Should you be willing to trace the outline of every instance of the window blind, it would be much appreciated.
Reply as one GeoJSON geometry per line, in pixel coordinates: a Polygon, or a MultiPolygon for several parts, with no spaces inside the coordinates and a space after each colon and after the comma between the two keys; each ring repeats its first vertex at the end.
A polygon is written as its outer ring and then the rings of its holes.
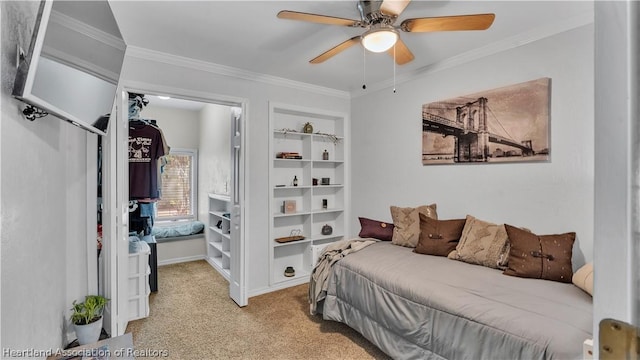
{"type": "Polygon", "coordinates": [[[157,218],[194,218],[194,203],[192,187],[195,183],[193,167],[194,163],[192,154],[171,154],[166,156],[167,164],[163,167],[163,171],[161,175],[161,199],[157,203],[157,218]]]}

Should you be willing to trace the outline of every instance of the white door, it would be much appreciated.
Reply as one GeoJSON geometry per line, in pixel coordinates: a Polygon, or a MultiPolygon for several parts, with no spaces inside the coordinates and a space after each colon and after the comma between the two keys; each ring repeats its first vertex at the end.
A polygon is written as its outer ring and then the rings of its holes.
{"type": "Polygon", "coordinates": [[[243,134],[243,116],[241,108],[233,107],[232,112],[231,141],[231,161],[232,165],[231,184],[231,242],[230,246],[231,250],[230,273],[229,289],[230,297],[240,306],[246,306],[248,303],[244,280],[245,278],[245,268],[243,239],[243,225],[244,193],[243,189],[244,179],[244,167],[243,134]]]}
{"type": "Polygon", "coordinates": [[[126,112],[128,95],[126,92],[119,92],[116,101],[117,105],[112,113],[107,134],[103,139],[104,162],[103,169],[104,208],[103,216],[104,286],[105,296],[110,299],[105,311],[104,329],[113,337],[124,334],[128,321],[128,216],[128,146],[128,132],[126,112]]]}
{"type": "MultiPolygon", "coordinates": [[[[115,187],[107,185],[115,183],[116,166],[115,161],[115,138],[114,131],[110,131],[103,138],[102,174],[103,188],[103,209],[102,222],[103,226],[102,266],[102,271],[101,286],[105,297],[112,299],[117,292],[116,269],[117,269],[115,251],[116,253],[115,241],[116,237],[115,232],[116,215],[115,208],[115,187]]],[[[105,307],[104,312],[103,326],[107,333],[114,335],[117,333],[116,327],[117,321],[117,301],[109,301],[105,307]]],[[[113,122],[115,118],[115,111],[112,111],[110,121],[113,122]]]]}
{"type": "Polygon", "coordinates": [[[116,113],[116,121],[114,125],[117,124],[116,139],[116,161],[117,165],[116,182],[117,193],[116,202],[116,210],[118,215],[116,221],[116,227],[117,287],[117,299],[118,313],[117,336],[124,334],[128,323],[129,315],[128,303],[129,295],[128,280],[129,268],[129,243],[128,239],[129,199],[129,180],[129,171],[128,112],[128,93],[122,90],[119,101],[120,107],[116,113]]]}

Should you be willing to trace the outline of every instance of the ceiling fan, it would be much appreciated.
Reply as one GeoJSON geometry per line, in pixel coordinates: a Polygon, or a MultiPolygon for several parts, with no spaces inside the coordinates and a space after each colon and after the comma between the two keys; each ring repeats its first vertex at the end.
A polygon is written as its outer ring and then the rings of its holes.
{"type": "Polygon", "coordinates": [[[361,35],[355,36],[324,52],[309,62],[313,64],[321,63],[343,51],[357,43],[361,43],[368,50],[374,52],[386,52],[395,57],[396,64],[403,65],[413,60],[414,56],[400,37],[398,29],[405,32],[426,32],[472,30],[487,30],[492,24],[496,14],[481,14],[435,17],[428,17],[407,19],[401,22],[399,26],[394,24],[400,15],[409,4],[411,0],[360,0],[357,5],[361,18],[359,20],[285,10],[279,12],[277,18],[297,20],[323,24],[353,27],[360,27],[367,30],[361,35]]]}

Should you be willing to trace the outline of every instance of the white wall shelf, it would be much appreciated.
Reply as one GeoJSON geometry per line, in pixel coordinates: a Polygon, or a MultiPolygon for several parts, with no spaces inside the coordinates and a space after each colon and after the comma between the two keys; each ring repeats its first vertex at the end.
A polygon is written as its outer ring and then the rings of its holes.
{"type": "Polygon", "coordinates": [[[230,218],[228,215],[230,211],[230,200],[229,196],[214,194],[208,194],[208,217],[206,237],[207,245],[207,262],[213,267],[228,281],[230,277],[230,267],[231,253],[230,249],[231,233],[230,218]]]}
{"type": "Polygon", "coordinates": [[[312,248],[342,239],[347,232],[347,217],[348,181],[346,135],[347,116],[323,110],[305,108],[291,105],[270,103],[269,119],[271,136],[269,145],[270,167],[269,185],[271,189],[270,196],[269,254],[270,284],[272,288],[282,288],[308,282],[312,269],[312,248]],[[297,229],[306,238],[297,241],[282,243],[278,243],[275,239],[288,236],[297,229]],[[296,211],[292,213],[283,213],[283,201],[296,201],[296,211]],[[278,158],[278,153],[296,153],[302,159],[286,159],[278,158]],[[291,265],[295,270],[295,277],[284,277],[284,270],[291,265]],[[314,128],[313,133],[305,133],[301,131],[306,122],[310,122],[314,128]],[[322,228],[325,224],[331,226],[333,230],[331,235],[322,235],[322,228]],[[329,184],[322,185],[322,178],[329,178],[329,184]],[[293,186],[293,177],[297,178],[298,186],[293,186]],[[329,159],[322,157],[326,150],[329,159]]]}

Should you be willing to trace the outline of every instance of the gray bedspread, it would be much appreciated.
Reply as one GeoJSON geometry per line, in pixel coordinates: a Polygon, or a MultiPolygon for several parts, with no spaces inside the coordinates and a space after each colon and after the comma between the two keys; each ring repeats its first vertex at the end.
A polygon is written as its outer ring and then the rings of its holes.
{"type": "Polygon", "coordinates": [[[378,242],[344,258],[332,267],[323,312],[324,319],[342,322],[355,329],[389,355],[397,359],[575,359],[582,358],[582,342],[592,336],[592,298],[574,285],[543,280],[519,278],[503,275],[501,271],[445,258],[413,253],[411,248],[400,247],[386,242],[378,242]]]}

